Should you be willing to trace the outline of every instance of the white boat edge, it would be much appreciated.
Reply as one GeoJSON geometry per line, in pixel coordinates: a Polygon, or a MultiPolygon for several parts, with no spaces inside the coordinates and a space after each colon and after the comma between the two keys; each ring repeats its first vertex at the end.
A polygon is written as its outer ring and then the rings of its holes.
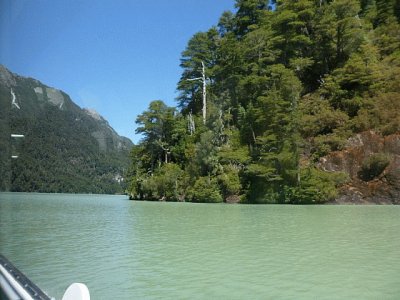
{"type": "MultiPolygon", "coordinates": [[[[19,299],[26,300],[56,300],[50,297],[31,281],[8,260],[4,256],[0,254],[0,296],[3,295],[10,300],[15,300],[19,299]]],[[[90,294],[86,285],[82,283],[73,283],[68,287],[63,296],[62,300],[90,300],[90,294]]]]}
{"type": "Polygon", "coordinates": [[[90,294],[88,289],[86,285],[82,283],[72,283],[67,289],[62,299],[63,300],[90,300],[90,294]]]}

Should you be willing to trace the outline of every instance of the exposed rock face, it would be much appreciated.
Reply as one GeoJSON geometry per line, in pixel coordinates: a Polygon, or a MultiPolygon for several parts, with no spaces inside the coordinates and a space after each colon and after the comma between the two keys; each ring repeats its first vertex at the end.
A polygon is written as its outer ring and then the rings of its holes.
{"type": "Polygon", "coordinates": [[[0,83],[8,87],[11,87],[16,85],[16,83],[14,75],[7,69],[4,66],[0,65],[0,83]]]}
{"type": "Polygon", "coordinates": [[[389,204],[400,204],[400,133],[391,135],[384,137],[372,131],[369,131],[358,134],[354,137],[350,138],[344,150],[333,152],[320,160],[319,167],[324,170],[333,172],[338,171],[349,173],[350,181],[341,188],[340,197],[334,201],[337,203],[348,203],[359,204],[366,203],[389,204]],[[360,172],[364,161],[376,153],[385,153],[389,160],[388,164],[380,174],[368,181],[362,178],[360,172]]]}
{"type": "Polygon", "coordinates": [[[241,199],[239,195],[232,195],[228,196],[225,200],[226,203],[233,204],[239,203],[241,199]]]}
{"type": "MultiPolygon", "coordinates": [[[[64,103],[64,98],[62,94],[59,90],[52,88],[48,88],[50,87],[46,88],[47,98],[48,96],[48,101],[52,104],[59,107],[61,109],[64,103]]],[[[35,87],[35,91],[36,93],[36,89],[35,87]]]]}
{"type": "Polygon", "coordinates": [[[98,112],[93,109],[89,109],[85,108],[83,110],[90,116],[96,120],[101,121],[105,119],[98,113],[98,112]]]}

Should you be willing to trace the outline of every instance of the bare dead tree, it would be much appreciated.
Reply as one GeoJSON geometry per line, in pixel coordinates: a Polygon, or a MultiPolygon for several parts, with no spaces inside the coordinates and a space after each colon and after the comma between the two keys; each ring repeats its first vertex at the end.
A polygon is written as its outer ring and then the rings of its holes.
{"type": "Polygon", "coordinates": [[[190,81],[200,80],[202,81],[203,89],[202,93],[203,97],[203,106],[202,110],[203,116],[203,123],[206,124],[206,105],[207,107],[206,98],[206,83],[205,66],[203,61],[201,62],[202,66],[202,77],[201,77],[190,79],[187,80],[190,81]]]}
{"type": "Polygon", "coordinates": [[[190,135],[193,135],[195,131],[195,124],[192,113],[191,111],[188,116],[188,130],[190,133],[190,135]]]}

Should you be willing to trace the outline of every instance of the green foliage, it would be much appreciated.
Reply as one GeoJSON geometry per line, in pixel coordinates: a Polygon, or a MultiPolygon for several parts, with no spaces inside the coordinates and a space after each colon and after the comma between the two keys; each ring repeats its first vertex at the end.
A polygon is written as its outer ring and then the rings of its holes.
{"type": "Polygon", "coordinates": [[[195,151],[195,161],[200,170],[200,174],[203,176],[210,174],[216,175],[218,164],[217,150],[214,144],[214,135],[212,131],[208,131],[203,133],[200,137],[200,141],[196,144],[195,151]]]}
{"type": "Polygon", "coordinates": [[[184,70],[177,86],[177,89],[181,92],[178,98],[179,106],[186,113],[191,112],[195,114],[200,113],[202,106],[202,84],[201,80],[195,80],[202,76],[202,63],[204,63],[206,67],[206,77],[210,78],[214,76],[213,68],[216,64],[217,50],[217,45],[219,38],[217,29],[213,27],[208,32],[198,32],[192,37],[188,43],[187,48],[183,51],[181,61],[181,66],[184,70]]]}
{"type": "MultiPolygon", "coordinates": [[[[171,195],[188,201],[213,202],[242,197],[242,203],[294,203],[298,204],[321,203],[334,199],[338,194],[338,189],[347,179],[346,174],[323,172],[312,165],[332,151],[343,150],[349,137],[359,132],[372,129],[385,134],[399,133],[400,129],[400,32],[398,9],[400,1],[350,0],[320,1],[308,0],[274,0],[275,10],[270,10],[268,1],[252,0],[236,0],[236,13],[224,12],[219,21],[218,26],[196,34],[190,39],[181,59],[182,75],[178,84],[180,113],[175,112],[166,117],[165,112],[174,110],[169,107],[156,112],[154,122],[148,124],[142,119],[143,134],[149,133],[155,126],[159,133],[145,138],[137,148],[132,167],[134,171],[131,191],[142,198],[169,199],[171,195]],[[177,189],[163,177],[163,170],[171,161],[182,185],[177,189]],[[202,62],[206,68],[207,119],[204,125],[201,117],[203,89],[201,80],[202,62]]],[[[374,172],[375,165],[370,163],[368,172],[374,172]]]]}
{"type": "Polygon", "coordinates": [[[303,97],[299,105],[299,109],[302,115],[302,117],[299,123],[300,131],[303,136],[307,138],[322,135],[332,134],[334,130],[343,127],[347,123],[349,118],[347,114],[341,110],[335,109],[324,99],[320,95],[314,94],[316,95],[308,95],[303,97]]]}
{"type": "Polygon", "coordinates": [[[313,59],[310,57],[312,41],[310,37],[310,33],[313,29],[312,20],[316,12],[311,1],[307,0],[303,0],[301,1],[280,1],[275,15],[272,21],[272,27],[274,30],[274,35],[272,39],[274,45],[276,49],[280,49],[281,53],[279,61],[287,66],[291,66],[300,73],[313,64],[313,59]]]}
{"type": "Polygon", "coordinates": [[[149,176],[141,175],[138,174],[132,178],[130,189],[130,197],[134,199],[140,199],[168,201],[180,201],[185,192],[183,182],[184,184],[184,172],[176,164],[170,163],[166,163],[153,174],[149,176]]]}
{"type": "Polygon", "coordinates": [[[376,8],[377,12],[376,17],[374,24],[376,26],[378,26],[388,24],[395,21],[396,15],[394,10],[395,10],[396,1],[394,0],[375,0],[376,4],[376,8]]]}
{"type": "Polygon", "coordinates": [[[334,151],[343,150],[344,147],[347,139],[350,136],[344,136],[339,132],[332,132],[334,133],[316,136],[313,140],[313,144],[314,148],[313,147],[314,155],[314,159],[327,155],[330,152],[334,151]]]}
{"type": "Polygon", "coordinates": [[[298,204],[318,204],[333,200],[337,197],[338,193],[336,188],[344,183],[348,180],[348,175],[344,173],[330,173],[314,168],[301,169],[301,181],[299,185],[294,187],[285,187],[285,194],[286,202],[298,204]]]}
{"type": "Polygon", "coordinates": [[[10,91],[1,85],[0,86],[0,168],[1,172],[0,181],[0,190],[5,191],[9,190],[11,185],[11,163],[10,158],[11,156],[12,146],[10,143],[10,133],[11,135],[10,126],[10,91]]]}
{"type": "Polygon", "coordinates": [[[196,181],[193,187],[189,189],[188,194],[188,198],[193,202],[215,203],[222,202],[223,200],[219,190],[219,188],[216,180],[206,176],[204,177],[199,177],[196,181]]]}
{"type": "Polygon", "coordinates": [[[389,164],[390,162],[390,156],[384,153],[375,153],[366,158],[363,162],[359,173],[359,177],[365,181],[369,181],[380,175],[389,164]]]}
{"type": "Polygon", "coordinates": [[[400,30],[400,25],[396,22],[391,22],[383,26],[380,26],[374,30],[374,34],[373,35],[374,41],[378,47],[380,53],[385,56],[390,55],[394,53],[399,50],[400,44],[400,38],[399,34],[400,30]]]}
{"type": "MultiPolygon", "coordinates": [[[[7,190],[21,192],[93,193],[122,194],[126,190],[125,172],[129,165],[129,151],[132,144],[128,139],[117,136],[104,119],[97,120],[73,103],[69,96],[61,92],[64,101],[62,107],[51,104],[46,94],[46,87],[36,80],[15,76],[13,90],[20,104],[20,109],[10,107],[11,99],[10,87],[0,82],[1,103],[0,114],[7,113],[7,118],[0,117],[1,134],[0,144],[1,148],[0,163],[2,174],[0,181],[0,190],[7,190]],[[24,134],[26,138],[10,139],[10,133],[24,134]],[[43,89],[43,93],[38,97],[34,90],[37,86],[43,89]],[[11,155],[18,155],[18,159],[11,159],[11,155]]],[[[0,72],[9,72],[1,68],[0,72]]]]}
{"type": "Polygon", "coordinates": [[[360,131],[367,130],[373,128],[384,135],[394,134],[400,131],[400,93],[389,92],[391,93],[383,93],[371,98],[371,106],[361,109],[357,117],[353,119],[353,126],[356,131],[360,131]]]}
{"type": "Polygon", "coordinates": [[[264,10],[268,9],[268,0],[236,0],[235,7],[237,7],[235,32],[239,37],[244,35],[256,27],[259,23],[264,10]]]}
{"type": "Polygon", "coordinates": [[[227,166],[224,168],[224,172],[220,175],[218,177],[219,184],[221,188],[224,199],[225,199],[230,196],[235,195],[239,195],[241,192],[242,187],[241,186],[239,174],[239,170],[236,168],[232,166],[227,166]]]}
{"type": "Polygon", "coordinates": [[[363,98],[373,94],[378,89],[382,79],[382,70],[378,63],[378,56],[377,49],[374,47],[366,44],[361,47],[359,52],[352,54],[348,60],[342,68],[338,68],[326,77],[325,81],[322,87],[322,95],[327,98],[328,98],[331,106],[344,112],[351,117],[353,117],[357,115],[360,108],[363,107],[364,102],[363,98]]]}

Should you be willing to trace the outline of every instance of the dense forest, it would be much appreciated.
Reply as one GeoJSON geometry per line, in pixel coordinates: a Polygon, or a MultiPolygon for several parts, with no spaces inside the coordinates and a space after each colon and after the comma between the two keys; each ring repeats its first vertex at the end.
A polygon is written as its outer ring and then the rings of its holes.
{"type": "MultiPolygon", "coordinates": [[[[134,199],[205,202],[278,203],[324,203],[338,196],[338,187],[346,183],[348,175],[342,172],[328,172],[318,167],[320,159],[333,151],[342,150],[348,139],[358,133],[371,130],[383,136],[400,133],[400,0],[283,0],[270,2],[263,0],[236,0],[234,13],[229,11],[223,13],[216,26],[205,32],[198,32],[189,41],[181,59],[182,75],[177,87],[179,94],[177,107],[169,107],[160,100],[152,101],[147,109],[136,118],[137,130],[143,137],[139,144],[134,146],[131,156],[129,195],[134,199]]],[[[364,161],[360,177],[367,181],[379,175],[391,159],[387,154],[379,153],[364,161]]]]}
{"type": "Polygon", "coordinates": [[[120,136],[112,129],[107,121],[92,110],[82,109],[72,101],[68,95],[56,89],[49,87],[34,79],[15,75],[0,64],[0,168],[1,172],[0,183],[0,191],[28,192],[91,193],[123,194],[126,188],[126,183],[123,177],[129,165],[129,154],[132,144],[130,140],[120,136]],[[10,138],[10,134],[23,134],[25,138],[10,138]]]}

